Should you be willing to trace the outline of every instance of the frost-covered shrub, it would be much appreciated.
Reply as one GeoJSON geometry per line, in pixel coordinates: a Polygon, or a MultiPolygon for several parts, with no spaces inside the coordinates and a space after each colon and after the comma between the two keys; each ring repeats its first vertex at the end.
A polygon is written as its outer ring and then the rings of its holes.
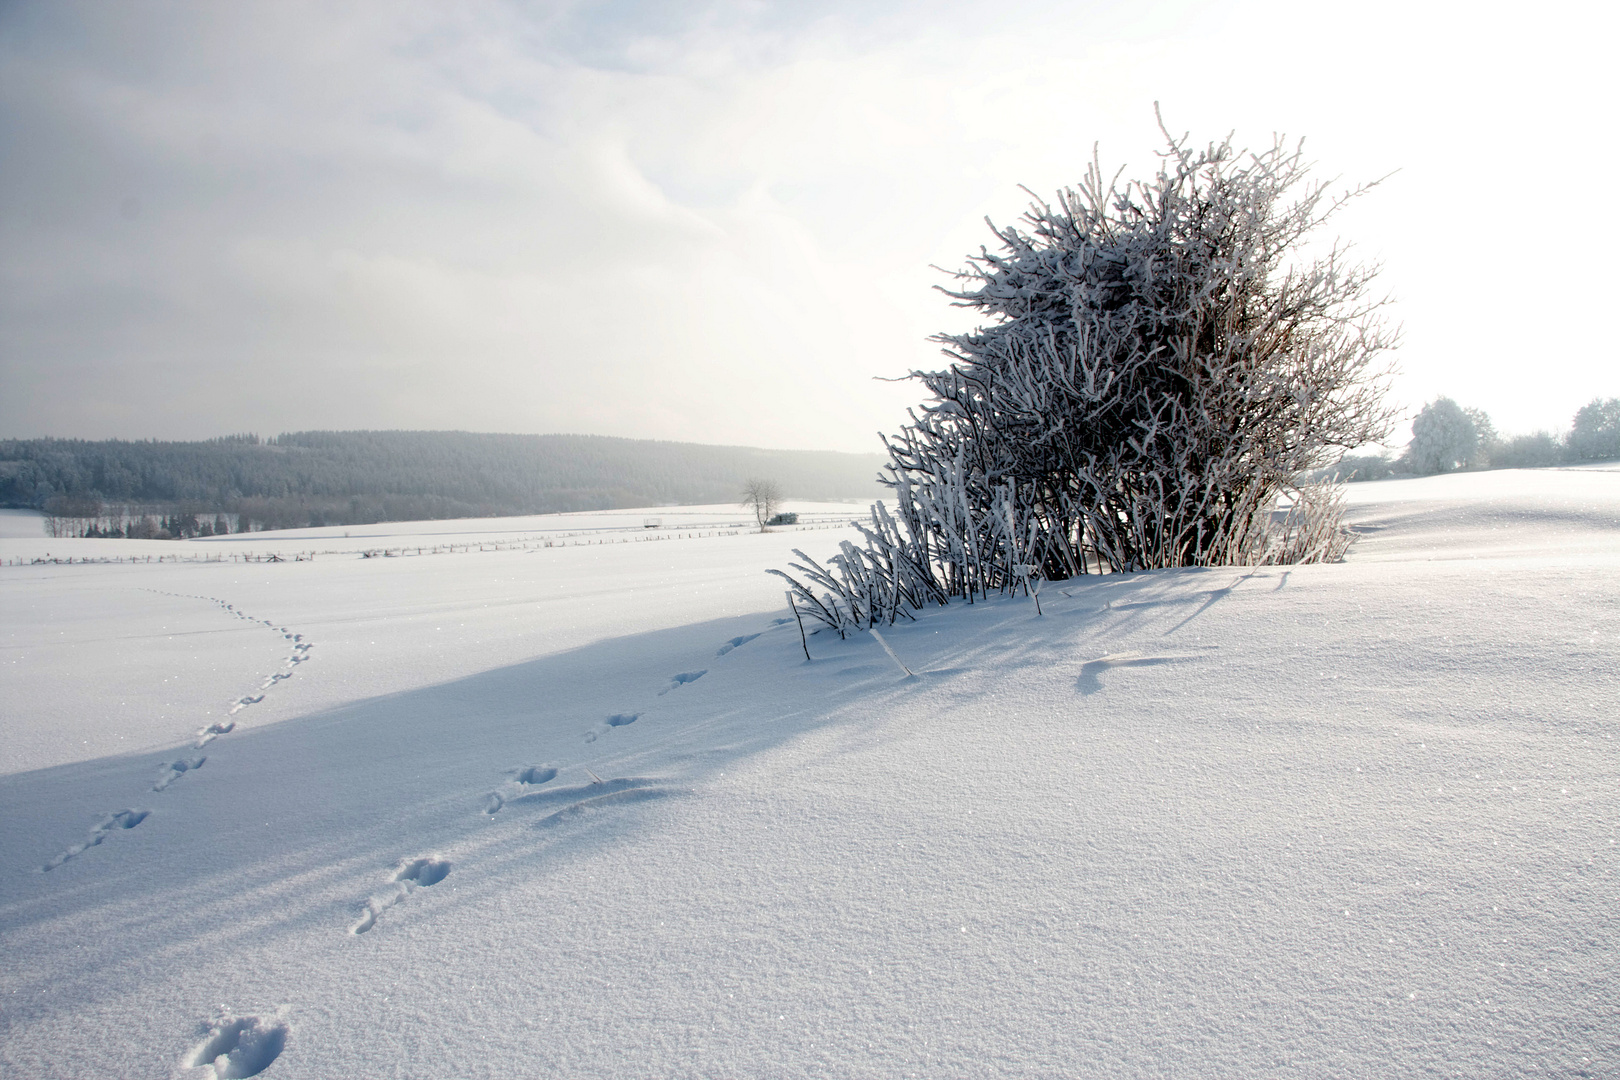
{"type": "Polygon", "coordinates": [[[1090,571],[1338,558],[1344,540],[1331,494],[1297,492],[1294,478],[1384,434],[1389,421],[1372,361],[1393,342],[1368,295],[1374,271],[1350,264],[1338,244],[1309,259],[1301,245],[1345,200],[1329,200],[1297,149],[1278,141],[1261,153],[1237,152],[1228,141],[1198,151],[1168,135],[1157,177],[1119,189],[1093,164],[1078,188],[1060,192],[1056,205],[1035,201],[1019,226],[995,229],[1000,249],[973,257],[946,295],[987,319],[972,333],[939,335],[950,365],[911,373],[931,395],[898,433],[885,439],[894,513],[874,506],[860,545],[847,542],[825,567],[802,555],[787,578],[805,611],[840,630],[890,621],[925,604],[1028,588],[1032,578],[1065,578],[1090,571]],[[1280,496],[1296,494],[1286,523],[1272,520],[1280,496]]]}
{"type": "Polygon", "coordinates": [[[1572,456],[1580,460],[1607,460],[1620,458],[1620,397],[1605,400],[1595,399],[1576,413],[1569,439],[1569,448],[1572,456]]]}

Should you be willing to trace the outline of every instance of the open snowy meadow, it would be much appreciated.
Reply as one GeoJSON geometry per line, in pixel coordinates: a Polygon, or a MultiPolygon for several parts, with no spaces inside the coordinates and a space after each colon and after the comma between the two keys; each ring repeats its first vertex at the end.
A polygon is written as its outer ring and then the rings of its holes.
{"type": "Polygon", "coordinates": [[[1620,468],[1480,473],[1352,486],[1358,541],[1344,564],[1147,572],[1046,583],[1039,597],[956,604],[871,636],[801,635],[769,567],[833,552],[855,507],[800,505],[807,527],[757,534],[725,507],[264,533],[181,542],[46,539],[33,515],[5,517],[0,584],[0,1071],[6,1077],[1399,1077],[1620,1076],[1620,468]]]}

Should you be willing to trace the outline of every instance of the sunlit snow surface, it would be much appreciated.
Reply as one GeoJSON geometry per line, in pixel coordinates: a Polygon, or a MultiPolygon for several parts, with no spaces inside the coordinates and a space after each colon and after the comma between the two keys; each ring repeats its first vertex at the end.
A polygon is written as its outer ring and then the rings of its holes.
{"type": "Polygon", "coordinates": [[[883,635],[917,679],[907,679],[874,639],[812,636],[808,664],[774,577],[796,545],[822,558],[848,531],[742,533],[736,511],[716,507],[675,541],[680,511],[641,511],[607,524],[434,523],[181,543],[0,538],[4,559],[319,549],[314,562],[4,565],[0,580],[0,1076],[929,1077],[1600,1076],[1620,1074],[1620,692],[1620,471],[1593,469],[1481,474],[1351,487],[1359,541],[1345,565],[1146,573],[1046,585],[1041,619],[1026,598],[932,611],[883,635]],[[547,530],[582,543],[524,547],[547,530]]]}

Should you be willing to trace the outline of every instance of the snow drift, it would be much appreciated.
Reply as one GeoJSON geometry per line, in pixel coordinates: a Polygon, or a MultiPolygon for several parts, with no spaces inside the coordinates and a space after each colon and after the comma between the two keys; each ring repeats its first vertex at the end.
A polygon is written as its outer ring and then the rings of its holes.
{"type": "Polygon", "coordinates": [[[1355,486],[1350,516],[1362,536],[1346,564],[1096,574],[1025,597],[934,610],[882,632],[908,679],[869,635],[812,635],[808,663],[777,584],[762,572],[794,546],[830,548],[849,533],[712,535],[689,542],[543,547],[376,560],[332,553],[308,562],[0,567],[5,773],[0,779],[0,1073],[22,1076],[1035,1076],[1606,1075],[1620,1070],[1616,910],[1620,789],[1613,672],[1620,668],[1620,473],[1595,470],[1471,475],[1355,486]]]}

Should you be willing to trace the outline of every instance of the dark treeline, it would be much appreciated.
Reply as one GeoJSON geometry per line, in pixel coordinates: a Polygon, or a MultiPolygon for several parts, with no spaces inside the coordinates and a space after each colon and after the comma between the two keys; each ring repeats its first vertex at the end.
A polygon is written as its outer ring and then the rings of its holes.
{"type": "Polygon", "coordinates": [[[248,434],[201,442],[91,441],[62,439],[0,440],[0,505],[37,509],[90,524],[71,530],[147,534],[194,535],[205,522],[213,532],[229,521],[230,531],[622,508],[640,506],[736,502],[748,477],[772,478],[789,497],[808,499],[870,498],[876,494],[880,456],[817,451],[786,451],[575,435],[517,435],[456,432],[359,431],[290,433],[264,440],[248,434]]]}

